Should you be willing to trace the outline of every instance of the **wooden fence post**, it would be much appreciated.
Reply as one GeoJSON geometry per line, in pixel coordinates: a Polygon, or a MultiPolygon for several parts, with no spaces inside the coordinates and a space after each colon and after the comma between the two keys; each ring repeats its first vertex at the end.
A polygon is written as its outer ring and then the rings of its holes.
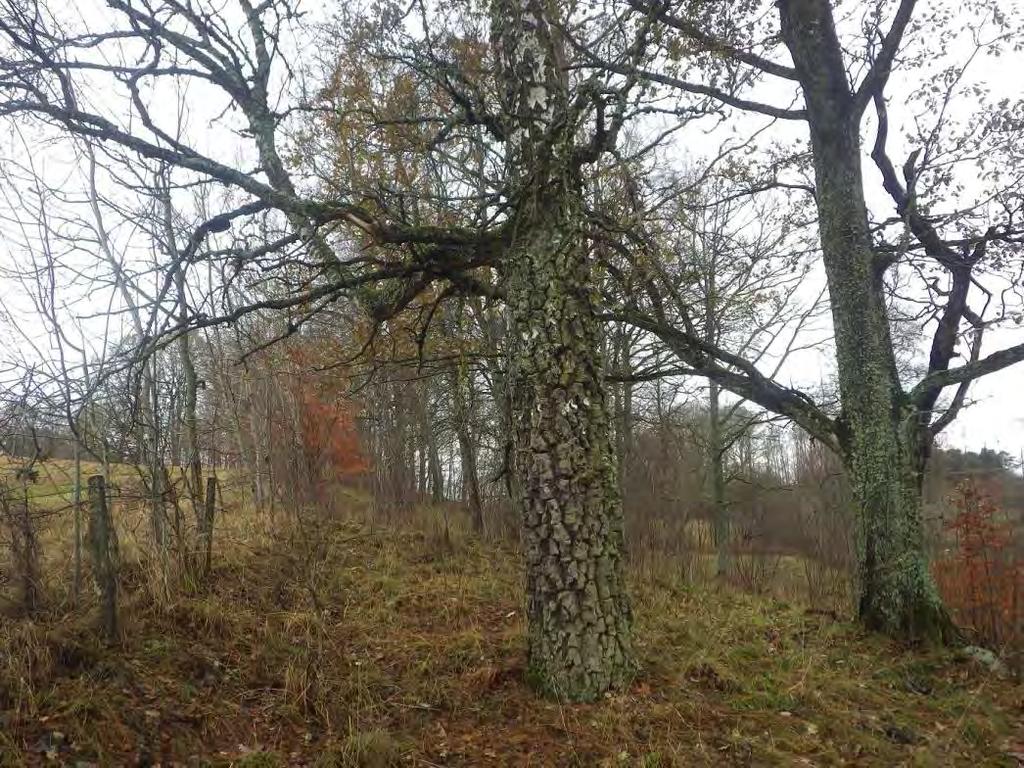
{"type": "Polygon", "coordinates": [[[117,573],[117,543],[106,495],[105,478],[101,475],[93,475],[88,480],[89,518],[87,536],[87,542],[91,560],[94,583],[101,600],[101,628],[108,643],[116,642],[118,632],[117,599],[118,584],[117,573]]]}
{"type": "Polygon", "coordinates": [[[21,496],[15,499],[7,485],[0,485],[0,522],[10,530],[10,546],[15,578],[20,582],[21,592],[20,598],[22,610],[28,615],[35,613],[41,601],[39,574],[39,546],[29,502],[27,488],[23,486],[21,496]]]}

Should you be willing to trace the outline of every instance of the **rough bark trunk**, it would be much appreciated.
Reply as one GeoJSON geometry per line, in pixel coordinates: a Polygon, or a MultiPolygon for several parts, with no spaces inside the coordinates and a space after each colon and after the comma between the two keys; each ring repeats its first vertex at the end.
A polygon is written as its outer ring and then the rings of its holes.
{"type": "Polygon", "coordinates": [[[922,536],[920,483],[925,459],[920,448],[919,421],[902,389],[896,366],[883,290],[883,268],[874,255],[864,199],[859,128],[860,119],[850,88],[828,0],[785,0],[779,4],[784,38],[792,55],[805,98],[813,152],[821,244],[831,300],[842,410],[841,439],[858,506],[859,614],[864,625],[897,637],[917,639],[946,639],[953,629],[929,571],[922,536]]]}
{"type": "Polygon", "coordinates": [[[562,45],[552,19],[553,5],[544,0],[494,1],[493,30],[506,85],[512,133],[509,144],[510,170],[516,185],[514,218],[516,229],[508,259],[508,300],[511,312],[509,377],[511,386],[513,457],[527,569],[528,656],[531,679],[543,691],[568,700],[592,700],[631,679],[634,667],[630,636],[631,613],[623,577],[623,524],[609,424],[593,275],[584,236],[582,183],[573,157],[574,139],[562,45]]]}
{"type": "Polygon", "coordinates": [[[632,671],[629,606],[622,574],[623,530],[598,349],[600,327],[594,312],[590,269],[578,234],[567,220],[533,221],[532,230],[516,250],[509,291],[514,314],[512,348],[514,465],[519,481],[527,580],[530,667],[538,683],[553,694],[572,699],[591,699],[627,680],[632,671]]]}

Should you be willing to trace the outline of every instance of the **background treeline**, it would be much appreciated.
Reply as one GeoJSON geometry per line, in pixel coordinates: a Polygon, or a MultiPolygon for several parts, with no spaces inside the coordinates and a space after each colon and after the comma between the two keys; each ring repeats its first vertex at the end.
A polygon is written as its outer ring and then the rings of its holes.
{"type": "MultiPolygon", "coordinates": [[[[201,539],[210,478],[219,478],[217,507],[246,517],[263,530],[292,537],[308,568],[316,569],[318,526],[350,517],[357,508],[371,524],[425,527],[441,548],[469,532],[515,544],[519,537],[508,473],[507,403],[501,393],[503,373],[487,343],[494,316],[468,305],[460,315],[447,315],[425,341],[416,328],[398,324],[374,328],[372,345],[388,349],[388,357],[375,360],[359,323],[337,316],[257,352],[250,351],[274,335],[275,321],[252,317],[230,329],[209,329],[104,383],[75,420],[77,435],[64,426],[60,398],[8,399],[3,408],[4,484],[0,592],[6,612],[36,612],[82,600],[83,570],[88,571],[86,474],[105,474],[116,527],[132,545],[126,559],[150,574],[145,586],[166,601],[177,589],[194,589],[202,579],[195,551],[201,539]],[[153,389],[147,405],[142,384],[153,389]]],[[[623,376],[610,387],[609,400],[630,563],[651,576],[705,583],[721,577],[745,590],[808,602],[813,608],[844,615],[852,608],[856,571],[852,497],[842,465],[828,448],[734,399],[714,430],[710,393],[681,376],[638,381],[623,376]]],[[[1019,463],[1004,452],[936,449],[923,482],[928,545],[940,586],[960,621],[984,642],[1010,652],[1021,642],[1024,486],[1019,463]]]]}

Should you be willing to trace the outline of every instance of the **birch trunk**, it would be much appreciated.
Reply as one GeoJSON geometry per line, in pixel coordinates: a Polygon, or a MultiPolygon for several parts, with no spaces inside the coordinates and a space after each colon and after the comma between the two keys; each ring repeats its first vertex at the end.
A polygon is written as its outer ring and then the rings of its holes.
{"type": "Polygon", "coordinates": [[[630,636],[631,613],[623,577],[623,525],[609,425],[601,350],[601,325],[596,314],[595,283],[583,230],[583,186],[573,157],[574,141],[563,46],[553,23],[555,6],[543,0],[496,0],[493,5],[493,31],[507,90],[512,139],[507,147],[515,190],[515,232],[508,261],[508,300],[512,317],[509,342],[513,453],[527,570],[528,655],[531,678],[543,691],[568,700],[592,700],[630,680],[634,667],[630,636]]]}
{"type": "Polygon", "coordinates": [[[711,503],[713,529],[716,552],[716,575],[720,578],[728,577],[731,566],[731,524],[726,496],[726,484],[724,466],[723,438],[721,420],[720,391],[719,386],[714,382],[709,382],[709,404],[708,463],[708,491],[711,503]]]}

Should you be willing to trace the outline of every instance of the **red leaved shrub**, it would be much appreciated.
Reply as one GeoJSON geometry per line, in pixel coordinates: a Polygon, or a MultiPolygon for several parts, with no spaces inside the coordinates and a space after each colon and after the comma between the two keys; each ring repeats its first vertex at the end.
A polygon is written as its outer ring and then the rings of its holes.
{"type": "Polygon", "coordinates": [[[366,472],[368,465],[362,451],[351,408],[343,399],[326,400],[307,390],[303,395],[300,407],[300,416],[303,454],[311,473],[316,469],[326,472],[333,480],[366,472]]]}
{"type": "Polygon", "coordinates": [[[945,523],[944,530],[948,547],[934,563],[933,568],[940,591],[959,625],[973,634],[979,643],[1009,655],[1018,654],[1024,645],[1024,561],[1020,554],[1014,528],[1004,517],[991,492],[973,479],[959,484],[949,500],[954,512],[952,518],[945,523]]]}

